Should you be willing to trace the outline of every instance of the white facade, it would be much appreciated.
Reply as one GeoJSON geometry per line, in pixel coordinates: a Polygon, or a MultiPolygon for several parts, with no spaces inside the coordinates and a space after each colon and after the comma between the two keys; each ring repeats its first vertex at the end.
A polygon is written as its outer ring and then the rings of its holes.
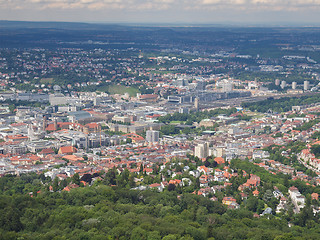
{"type": "Polygon", "coordinates": [[[146,132],[146,141],[149,142],[153,143],[155,142],[159,142],[159,131],[149,130],[147,131],[146,132]]]}
{"type": "Polygon", "coordinates": [[[304,81],[304,91],[310,90],[309,89],[310,85],[309,82],[310,81],[304,81]]]}
{"type": "Polygon", "coordinates": [[[195,155],[197,157],[201,159],[201,158],[205,158],[209,156],[209,144],[207,143],[201,143],[203,144],[198,144],[195,148],[194,156],[195,155]]]}
{"type": "Polygon", "coordinates": [[[295,90],[297,86],[297,82],[292,82],[292,89],[295,90]]]}
{"type": "Polygon", "coordinates": [[[49,98],[50,105],[63,105],[67,104],[67,97],[66,97],[62,94],[51,94],[50,93],[49,98]]]}

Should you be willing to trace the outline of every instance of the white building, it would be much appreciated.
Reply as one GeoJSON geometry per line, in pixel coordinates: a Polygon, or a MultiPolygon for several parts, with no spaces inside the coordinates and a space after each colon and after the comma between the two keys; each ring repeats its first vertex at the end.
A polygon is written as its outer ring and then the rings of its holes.
{"type": "Polygon", "coordinates": [[[51,94],[50,93],[49,98],[50,105],[63,105],[67,104],[67,97],[62,94],[51,94]]]}
{"type": "Polygon", "coordinates": [[[309,81],[304,81],[304,91],[310,90],[309,89],[310,85],[309,81]]]}
{"type": "Polygon", "coordinates": [[[297,82],[292,82],[292,89],[295,90],[297,86],[297,82]]]}
{"type": "Polygon", "coordinates": [[[198,144],[195,148],[194,155],[199,158],[202,159],[200,158],[205,158],[209,156],[209,143],[205,142],[207,143],[198,144]]]}
{"type": "Polygon", "coordinates": [[[159,131],[152,130],[148,130],[147,132],[146,130],[146,141],[149,142],[153,143],[155,142],[159,142],[159,131]]]}
{"type": "Polygon", "coordinates": [[[302,195],[301,194],[297,188],[293,186],[294,187],[290,187],[288,191],[291,199],[293,203],[295,206],[296,212],[299,213],[301,209],[305,206],[305,197],[302,195]]]}

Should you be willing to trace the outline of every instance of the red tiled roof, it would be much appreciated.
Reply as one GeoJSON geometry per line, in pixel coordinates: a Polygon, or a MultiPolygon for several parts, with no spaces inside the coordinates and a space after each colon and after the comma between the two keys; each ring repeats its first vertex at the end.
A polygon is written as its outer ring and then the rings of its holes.
{"type": "Polygon", "coordinates": [[[59,150],[59,153],[62,154],[72,153],[77,152],[76,148],[72,146],[63,146],[65,147],[61,147],[59,150]]]}
{"type": "Polygon", "coordinates": [[[89,123],[85,125],[86,127],[91,128],[98,128],[99,126],[99,124],[95,123],[89,123]]]}
{"type": "Polygon", "coordinates": [[[42,154],[52,154],[55,152],[50,148],[46,148],[48,149],[44,149],[39,153],[42,154]]]}

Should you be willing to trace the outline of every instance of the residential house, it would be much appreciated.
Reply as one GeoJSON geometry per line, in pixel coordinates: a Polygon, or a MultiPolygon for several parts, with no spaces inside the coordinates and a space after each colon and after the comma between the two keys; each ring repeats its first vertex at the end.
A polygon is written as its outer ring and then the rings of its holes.
{"type": "Polygon", "coordinates": [[[280,213],[282,210],[286,210],[287,208],[287,200],[286,198],[282,196],[280,199],[280,201],[276,209],[276,213],[280,213]]]}
{"type": "Polygon", "coordinates": [[[297,188],[293,186],[294,187],[290,187],[288,191],[289,193],[289,195],[292,201],[295,206],[295,209],[297,213],[299,213],[301,209],[305,206],[305,197],[302,195],[301,194],[297,188]]]}
{"type": "Polygon", "coordinates": [[[239,205],[233,197],[224,197],[222,201],[223,204],[228,206],[228,208],[236,209],[239,208],[239,205]]]}

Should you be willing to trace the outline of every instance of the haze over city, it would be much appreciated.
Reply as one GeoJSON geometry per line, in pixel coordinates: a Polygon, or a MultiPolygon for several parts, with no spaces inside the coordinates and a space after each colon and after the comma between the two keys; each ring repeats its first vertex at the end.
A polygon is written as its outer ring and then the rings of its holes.
{"type": "Polygon", "coordinates": [[[122,0],[69,0],[65,1],[61,0],[20,0],[10,1],[0,0],[0,20],[42,21],[60,21],[83,22],[120,23],[150,23],[191,24],[244,24],[259,25],[263,24],[270,25],[317,25],[320,21],[320,17],[318,13],[320,8],[320,1],[316,0],[296,0],[292,1],[284,0],[277,1],[273,0],[230,0],[226,1],[218,0],[198,0],[194,1],[186,0],[152,0],[146,1],[132,0],[128,1],[122,0]]]}

